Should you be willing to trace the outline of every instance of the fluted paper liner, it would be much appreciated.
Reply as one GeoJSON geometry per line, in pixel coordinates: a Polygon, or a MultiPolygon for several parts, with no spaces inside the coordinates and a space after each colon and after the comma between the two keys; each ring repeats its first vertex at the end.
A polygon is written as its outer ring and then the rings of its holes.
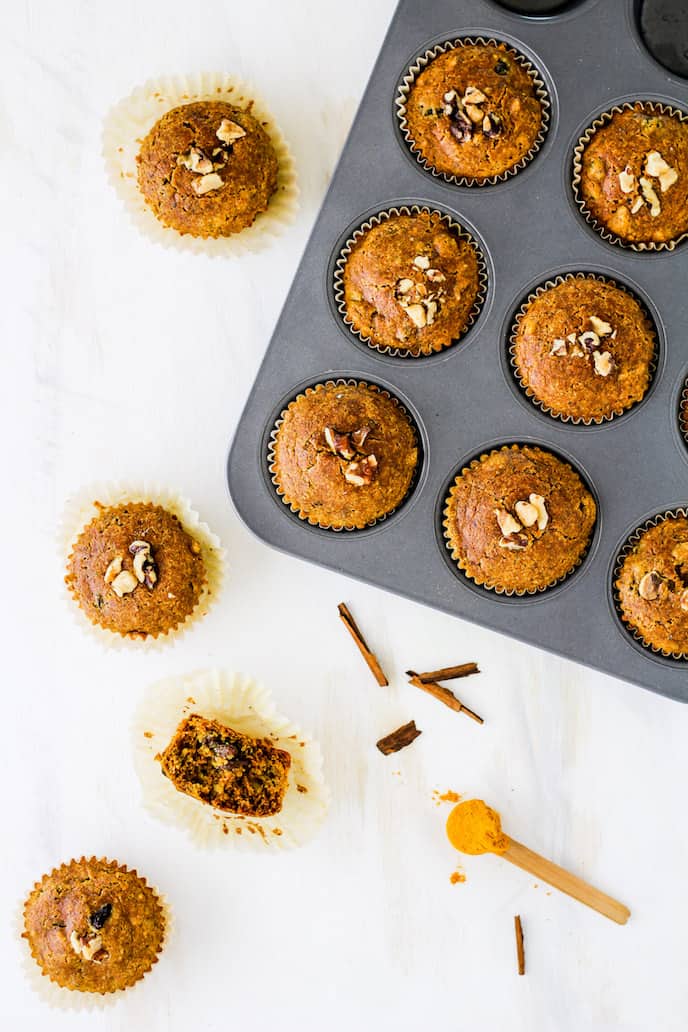
{"type": "Polygon", "coordinates": [[[333,287],[335,302],[344,323],[359,340],[382,354],[405,358],[423,358],[446,350],[463,339],[480,314],[486,296],[488,283],[487,269],[484,256],[473,235],[462,227],[459,222],[443,211],[426,206],[410,205],[403,205],[382,210],[371,216],[358,227],[344,245],[335,264],[333,287]],[[398,348],[376,342],[356,329],[347,313],[344,283],[344,272],[349,257],[356,244],[372,229],[393,216],[422,214],[437,215],[446,226],[460,239],[468,242],[475,252],[478,264],[478,289],[474,303],[466,322],[458,337],[441,346],[435,346],[431,352],[415,351],[408,348],[398,348]]]}
{"type": "Polygon", "coordinates": [[[14,916],[14,922],[22,972],[32,990],[44,1004],[54,1009],[70,1012],[96,1012],[116,1005],[124,995],[139,991],[142,984],[160,958],[174,934],[173,913],[166,896],[155,886],[151,885],[136,870],[103,857],[82,857],[78,860],[105,862],[120,870],[130,871],[153,892],[162,911],[164,928],[162,940],[155,958],[134,984],[127,987],[103,993],[69,988],[62,986],[43,970],[33,954],[29,941],[25,936],[25,909],[30,895],[40,884],[53,874],[69,868],[76,858],[60,865],[34,883],[26,898],[17,904],[14,916]]]}
{"type": "Polygon", "coordinates": [[[82,531],[99,513],[96,501],[105,508],[139,502],[155,504],[176,515],[184,528],[201,546],[206,579],[199,601],[190,615],[174,628],[163,634],[134,637],[107,629],[90,621],[76,599],[63,581],[63,597],[81,628],[109,648],[130,648],[151,649],[158,648],[176,639],[207,613],[221,591],[225,572],[225,552],[218,538],[201,519],[186,498],[155,483],[118,481],[91,485],[71,496],[66,502],[58,535],[60,558],[65,573],[76,541],[82,531]]]}
{"type": "Polygon", "coordinates": [[[624,543],[618,555],[614,565],[612,581],[612,593],[615,610],[624,630],[650,652],[663,657],[683,661],[688,661],[688,652],[673,652],[656,647],[644,638],[639,629],[635,627],[625,618],[617,585],[625,560],[647,531],[656,526],[667,519],[678,518],[682,517],[688,519],[688,508],[678,507],[672,510],[666,510],[647,520],[630,534],[624,543]]]}
{"type": "Polygon", "coordinates": [[[315,384],[306,388],[298,393],[281,413],[270,434],[267,456],[268,469],[277,495],[286,506],[302,520],[312,526],[338,533],[342,531],[353,532],[372,527],[384,521],[394,514],[410,497],[416,487],[422,464],[422,451],[419,433],[415,421],[401,402],[387,390],[375,384],[355,379],[339,378],[315,384]],[[383,515],[371,521],[363,528],[352,525],[338,526],[323,523],[314,517],[302,512],[298,504],[288,499],[279,483],[275,460],[274,449],[276,438],[289,408],[305,396],[326,387],[340,385],[358,386],[377,391],[394,403],[408,420],[413,431],[418,455],[418,459],[415,472],[405,496],[396,507],[383,515]]]}
{"type": "Polygon", "coordinates": [[[572,272],[549,279],[531,292],[519,308],[514,318],[509,338],[509,361],[513,375],[522,391],[532,404],[545,414],[564,423],[589,426],[602,424],[610,421],[637,406],[645,399],[652,385],[657,368],[658,352],[657,332],[655,322],[642,300],[633,290],[621,282],[600,274],[581,272],[572,272]],[[639,305],[650,326],[654,339],[654,356],[649,368],[648,386],[642,398],[625,407],[618,408],[612,414],[589,419],[569,415],[553,409],[536,397],[530,387],[524,382],[519,371],[516,356],[517,335],[521,318],[525,315],[530,304],[549,290],[571,279],[592,280],[620,289],[634,299],[639,305]]]}
{"type": "Polygon", "coordinates": [[[510,45],[493,37],[478,36],[457,38],[440,43],[428,49],[410,65],[399,87],[395,101],[396,112],[401,134],[411,152],[420,166],[432,175],[454,185],[467,187],[493,185],[507,180],[525,167],[533,158],[542,146],[549,128],[551,106],[548,91],[536,68],[522,53],[510,45]],[[541,106],[541,124],[536,140],[526,155],[510,168],[499,174],[483,178],[457,175],[438,171],[424,156],[411,135],[406,116],[408,98],[417,76],[438,56],[452,49],[477,45],[490,45],[504,47],[504,51],[528,73],[541,106]]]}
{"type": "Polygon", "coordinates": [[[217,670],[206,670],[168,678],[149,687],[135,715],[132,727],[136,767],[140,780],[144,805],[153,816],[186,832],[197,846],[209,848],[237,848],[247,851],[282,850],[303,845],[314,835],[327,813],[330,795],[323,776],[320,746],[277,712],[269,692],[250,678],[217,670]],[[288,751],[292,759],[282,810],[274,816],[252,817],[232,814],[215,808],[177,790],[164,774],[156,757],[164,751],[181,721],[194,713],[215,720],[243,734],[270,739],[276,747],[288,751]]]}
{"type": "Polygon", "coordinates": [[[594,217],[587,207],[582,192],[581,182],[584,151],[597,130],[611,122],[613,116],[626,110],[633,110],[639,105],[651,112],[676,117],[682,122],[688,122],[688,115],[679,109],[661,102],[635,100],[616,105],[596,117],[579,139],[574,149],[573,161],[572,189],[575,202],[584,219],[607,243],[638,252],[672,250],[679,244],[688,238],[688,231],[669,241],[628,242],[608,229],[594,217]]]}
{"type": "Polygon", "coordinates": [[[103,132],[103,154],[108,178],[137,228],[156,243],[185,252],[215,256],[234,256],[261,251],[293,221],[298,207],[298,192],[294,162],[283,135],[253,85],[229,74],[208,72],[151,79],[113,107],[106,116],[103,132]],[[277,157],[279,167],[277,186],[266,211],[258,215],[251,226],[229,237],[203,238],[181,233],[159,221],[147,204],[138,187],[136,158],[142,141],[157,120],[169,110],[193,101],[223,101],[251,111],[269,135],[277,157]]]}
{"type": "MultiPolygon", "coordinates": [[[[488,452],[481,453],[460,469],[453,479],[451,488],[444,501],[443,522],[445,546],[462,575],[479,586],[500,595],[523,598],[543,594],[567,580],[580,566],[589,552],[595,529],[594,523],[587,544],[572,567],[562,576],[543,587],[531,589],[512,589],[483,580],[469,573],[460,554],[453,546],[450,539],[450,521],[449,504],[458,489],[458,480],[465,473],[475,468],[492,455],[502,451],[509,451],[520,448],[522,445],[511,443],[492,449],[488,452]]],[[[584,487],[590,490],[585,478],[570,462],[555,455],[557,459],[565,464],[579,476],[584,487]]],[[[526,445],[546,452],[548,450],[537,444],[526,443],[526,445]]],[[[596,523],[599,518],[599,511],[596,515],[596,523]]]]}
{"type": "Polygon", "coordinates": [[[688,446],[688,379],[686,379],[679,401],[679,413],[678,411],[679,426],[685,442],[688,446]]]}

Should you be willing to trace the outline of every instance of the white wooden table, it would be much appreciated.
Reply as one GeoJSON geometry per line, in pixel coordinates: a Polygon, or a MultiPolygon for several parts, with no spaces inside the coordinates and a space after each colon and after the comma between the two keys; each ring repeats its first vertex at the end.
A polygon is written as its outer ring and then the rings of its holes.
{"type": "Polygon", "coordinates": [[[0,1014],[8,1030],[311,1030],[512,1029],[516,1032],[579,1032],[590,1029],[684,1030],[688,1019],[688,935],[686,806],[688,709],[266,549],[243,528],[227,500],[223,466],[230,439],[393,9],[393,0],[271,2],[123,0],[116,4],[20,0],[0,13],[2,233],[2,412],[4,456],[2,833],[0,895],[0,1014]],[[237,261],[215,261],[158,250],[133,231],[103,175],[99,131],[107,107],[151,75],[197,69],[227,69],[258,83],[292,145],[299,168],[303,204],[297,222],[269,252],[237,261]],[[198,852],[177,832],[152,821],[140,806],[128,726],[144,685],[165,675],[214,664],[254,674],[270,686],[281,709],[321,739],[334,805],[317,841],[283,857],[198,852]],[[60,565],[55,555],[55,526],[66,494],[90,481],[118,478],[155,478],[188,494],[230,551],[231,577],[220,605],[181,645],[154,655],[106,654],[76,629],[59,600],[60,565]],[[169,895],[178,934],[141,990],[100,1014],[75,1017],[46,1010],[20,977],[13,921],[17,904],[37,877],[56,863],[82,853],[107,855],[136,866],[169,895]],[[456,858],[442,834],[446,808],[435,806],[431,793],[449,788],[490,800],[513,835],[625,901],[634,912],[628,927],[617,927],[492,857],[465,858],[466,884],[449,884],[456,858]],[[485,673],[460,685],[464,697],[487,721],[482,728],[405,685],[403,670],[477,659],[485,673]],[[337,618],[336,603],[346,599],[394,680],[388,691],[376,687],[337,618]],[[373,748],[377,737],[413,717],[424,733],[403,753],[385,759],[373,748]],[[523,917],[528,976],[516,976],[513,914],[523,917]]]}

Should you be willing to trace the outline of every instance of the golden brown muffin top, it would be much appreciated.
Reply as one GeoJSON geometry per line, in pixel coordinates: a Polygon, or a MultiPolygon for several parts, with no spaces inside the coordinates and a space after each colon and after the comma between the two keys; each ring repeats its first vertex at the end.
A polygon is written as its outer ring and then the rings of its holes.
{"type": "Polygon", "coordinates": [[[481,457],[459,473],[447,501],[445,527],[454,558],[470,578],[488,587],[520,593],[541,590],[563,578],[578,564],[587,549],[596,517],[595,502],[579,475],[565,462],[538,447],[511,445],[481,457]]]}
{"type": "Polygon", "coordinates": [[[630,243],[671,241],[688,231],[688,121],[683,121],[676,115],[664,114],[656,107],[641,102],[613,114],[608,122],[595,131],[583,152],[580,189],[581,197],[590,215],[622,240],[630,243]]]}
{"type": "Polygon", "coordinates": [[[146,201],[160,221],[179,232],[201,237],[229,236],[251,225],[258,214],[266,210],[277,185],[278,162],[270,137],[248,108],[243,109],[222,101],[201,101],[180,106],[169,111],[158,120],[143,140],[138,157],[138,185],[146,201]]]}
{"type": "Polygon", "coordinates": [[[639,540],[624,558],[616,584],[623,620],[638,632],[646,644],[667,653],[688,655],[688,520],[684,515],[664,519],[643,532],[639,540]]]}
{"type": "Polygon", "coordinates": [[[600,420],[621,412],[641,400],[648,388],[655,349],[655,340],[653,328],[642,307],[634,297],[615,284],[601,281],[592,276],[583,277],[573,276],[546,288],[535,297],[518,316],[512,351],[519,378],[529,392],[555,414],[586,421],[600,420]]]}
{"type": "Polygon", "coordinates": [[[403,501],[411,486],[418,463],[418,450],[416,434],[408,418],[395,400],[371,385],[330,383],[312,388],[290,404],[275,435],[272,470],[280,495],[304,518],[325,527],[364,527],[389,513],[403,501]]]}
{"type": "Polygon", "coordinates": [[[164,940],[165,922],[163,910],[156,894],[138,874],[112,861],[94,858],[75,860],[54,870],[35,885],[25,904],[23,937],[27,940],[33,957],[43,972],[54,982],[67,989],[104,994],[131,986],[146,974],[157,960],[164,940]]]}
{"type": "Polygon", "coordinates": [[[161,769],[179,791],[223,811],[248,816],[262,817],[276,814],[281,810],[287,786],[291,759],[289,752],[278,748],[267,738],[255,738],[241,733],[215,720],[192,714],[179,724],[171,740],[160,757],[161,769]]]}
{"type": "Polygon", "coordinates": [[[90,621],[123,636],[143,638],[167,633],[186,620],[199,602],[206,580],[206,574],[201,545],[184,528],[176,515],[153,503],[135,502],[105,507],[97,503],[98,513],[77,538],[68,561],[66,583],[70,592],[90,621]]]}
{"type": "Polygon", "coordinates": [[[478,296],[479,284],[478,258],[475,247],[466,239],[459,236],[438,213],[419,212],[415,214],[392,215],[362,234],[353,246],[345,264],[343,277],[346,318],[359,333],[379,346],[395,348],[414,354],[428,354],[448,346],[460,337],[469,322],[478,296]]]}
{"type": "Polygon", "coordinates": [[[517,166],[534,148],[542,127],[543,112],[532,77],[504,44],[476,44],[450,48],[433,59],[418,75],[411,87],[406,106],[406,118],[412,143],[431,167],[442,173],[479,180],[501,175],[517,166]]]}

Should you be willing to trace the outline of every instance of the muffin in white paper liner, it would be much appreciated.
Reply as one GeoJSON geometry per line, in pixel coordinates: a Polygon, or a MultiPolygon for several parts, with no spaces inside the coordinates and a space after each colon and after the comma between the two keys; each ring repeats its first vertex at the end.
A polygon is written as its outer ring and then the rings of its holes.
{"type": "Polygon", "coordinates": [[[272,242],[294,219],[298,206],[298,191],[294,161],[282,133],[252,85],[226,73],[210,72],[151,79],[113,107],[106,117],[103,132],[103,155],[109,179],[137,228],[156,243],[185,252],[215,256],[236,256],[259,251],[272,242]],[[270,136],[279,165],[277,186],[266,211],[258,215],[251,226],[229,237],[203,238],[181,233],[159,221],[147,204],[137,184],[137,157],[143,139],[155,123],[169,110],[195,101],[222,101],[250,111],[270,136]]]}
{"type": "MultiPolygon", "coordinates": [[[[13,919],[21,971],[31,989],[46,1006],[65,1012],[93,1012],[100,1011],[118,1004],[124,996],[139,992],[154,968],[154,963],[133,985],[105,993],[78,990],[61,986],[47,975],[33,957],[29,943],[25,936],[25,920],[24,916],[26,900],[22,900],[15,908],[13,919]]],[[[164,921],[164,934],[157,954],[156,963],[163,954],[174,934],[174,916],[167,897],[154,885],[142,879],[155,894],[163,913],[164,921]]],[[[128,868],[141,878],[135,868],[128,868]]],[[[128,865],[119,865],[126,869],[128,865]]]]}
{"type": "Polygon", "coordinates": [[[277,712],[269,692],[250,678],[217,670],[206,670],[168,678],[149,687],[134,717],[133,734],[136,767],[141,783],[144,804],[150,813],[162,821],[186,831],[197,846],[215,848],[237,848],[256,851],[285,849],[302,845],[314,835],[327,813],[330,795],[323,778],[321,749],[317,743],[277,712]],[[265,817],[242,816],[217,809],[178,790],[162,772],[158,757],[168,745],[181,721],[193,714],[216,720],[242,734],[269,739],[278,748],[288,751],[292,760],[282,808],[278,814],[265,817]]]}
{"type": "Polygon", "coordinates": [[[102,645],[112,648],[130,648],[149,649],[158,648],[176,639],[206,614],[221,591],[224,578],[226,554],[219,539],[202,520],[186,498],[155,483],[118,481],[109,484],[103,483],[94,484],[82,489],[67,499],[58,532],[58,544],[61,564],[65,572],[75,544],[82,531],[99,513],[98,503],[104,508],[140,502],[158,505],[177,516],[186,532],[200,544],[206,575],[206,580],[198,602],[187,618],[175,627],[156,636],[136,637],[110,630],[90,621],[63,581],[63,596],[69,609],[81,628],[94,637],[102,645]]]}

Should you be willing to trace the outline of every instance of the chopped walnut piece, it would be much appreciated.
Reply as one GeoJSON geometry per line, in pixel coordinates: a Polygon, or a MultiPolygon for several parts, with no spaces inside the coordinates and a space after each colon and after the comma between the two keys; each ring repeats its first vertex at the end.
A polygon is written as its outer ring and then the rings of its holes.
{"type": "Polygon", "coordinates": [[[178,155],[177,160],[177,165],[183,166],[189,170],[196,173],[201,174],[211,173],[213,170],[213,162],[205,156],[201,150],[197,148],[191,148],[187,153],[178,155]]]}
{"type": "Polygon", "coordinates": [[[225,184],[221,177],[215,171],[200,177],[192,182],[192,188],[197,195],[201,196],[215,190],[222,188],[225,184]]]}
{"type": "Polygon", "coordinates": [[[605,377],[614,371],[615,365],[613,358],[610,352],[606,351],[601,352],[597,350],[593,352],[594,372],[598,375],[605,377]]]}
{"type": "Polygon", "coordinates": [[[650,180],[645,177],[641,177],[639,181],[643,198],[650,208],[650,214],[653,218],[658,216],[661,212],[661,205],[658,197],[650,180]]]}
{"type": "Polygon", "coordinates": [[[422,270],[426,270],[430,268],[430,260],[427,256],[419,255],[413,259],[413,265],[422,270]]]}
{"type": "Polygon", "coordinates": [[[538,518],[538,510],[533,504],[528,501],[521,500],[516,503],[514,507],[516,514],[524,527],[529,527],[535,524],[538,518]]]}
{"type": "Polygon", "coordinates": [[[562,357],[567,355],[567,345],[565,339],[558,338],[553,341],[549,354],[558,357],[562,357]]]}
{"type": "Polygon", "coordinates": [[[103,948],[102,936],[98,935],[94,935],[89,937],[79,935],[76,930],[73,930],[69,939],[71,947],[77,955],[88,961],[92,961],[99,963],[106,959],[109,954],[103,948]]]}
{"type": "Polygon", "coordinates": [[[378,464],[376,457],[373,453],[361,459],[349,463],[344,471],[344,476],[347,482],[357,487],[366,486],[371,483],[377,470],[378,464]]]}
{"type": "Polygon", "coordinates": [[[111,586],[116,595],[121,598],[126,594],[133,592],[138,585],[138,581],[135,575],[131,571],[123,570],[112,581],[111,586]]]}
{"type": "Polygon", "coordinates": [[[122,556],[116,556],[109,564],[106,570],[103,578],[106,584],[111,584],[116,577],[122,570],[123,559],[122,556]]]}
{"type": "Polygon", "coordinates": [[[325,440],[331,451],[337,456],[346,460],[350,460],[354,458],[356,453],[355,449],[351,445],[350,435],[347,433],[341,433],[332,427],[326,426],[323,431],[325,440]]]}
{"type": "Polygon", "coordinates": [[[655,150],[646,154],[645,163],[645,171],[649,176],[657,178],[662,174],[670,170],[670,167],[659,152],[655,150]]]}
{"type": "Polygon", "coordinates": [[[678,179],[678,173],[673,169],[669,168],[658,176],[661,190],[662,193],[666,192],[678,179]]]}
{"type": "Polygon", "coordinates": [[[546,528],[549,521],[549,516],[546,507],[544,497],[536,493],[531,493],[529,496],[529,502],[537,510],[537,526],[540,531],[544,531],[546,528]]]}
{"type": "Polygon", "coordinates": [[[635,214],[643,207],[644,203],[643,199],[639,195],[635,200],[630,210],[631,214],[635,214]]]}
{"type": "Polygon", "coordinates": [[[502,537],[499,542],[499,547],[514,551],[519,551],[527,549],[528,539],[525,534],[514,533],[514,534],[502,537]]]}
{"type": "Polygon", "coordinates": [[[664,579],[657,571],[653,570],[645,574],[640,581],[638,587],[638,592],[641,598],[650,601],[656,600],[659,596],[664,579]]]}
{"type": "Polygon", "coordinates": [[[398,280],[396,286],[396,294],[403,295],[411,291],[414,286],[414,281],[409,278],[403,278],[398,280]]]}
{"type": "Polygon", "coordinates": [[[612,326],[607,322],[594,315],[589,317],[593,328],[593,329],[600,337],[612,335],[612,326]]]}
{"type": "Polygon", "coordinates": [[[446,277],[439,269],[429,268],[426,272],[426,278],[431,282],[436,283],[440,283],[445,281],[446,277]]]}
{"type": "Polygon", "coordinates": [[[500,508],[494,510],[501,533],[506,538],[518,532],[522,529],[522,525],[506,509],[500,508]]]}
{"type": "Polygon", "coordinates": [[[420,304],[412,304],[405,307],[405,312],[417,328],[423,328],[427,325],[426,311],[424,307],[420,304]]]}
{"type": "Polygon", "coordinates": [[[628,194],[634,191],[635,185],[635,177],[630,170],[630,166],[627,166],[618,176],[620,189],[623,193],[628,194]]]}
{"type": "Polygon", "coordinates": [[[684,612],[688,612],[688,589],[685,589],[681,594],[679,599],[679,603],[680,607],[684,612]]]}
{"type": "Polygon", "coordinates": [[[464,104],[480,105],[486,101],[487,99],[486,95],[479,89],[469,84],[465,91],[463,99],[464,104]]]}
{"type": "Polygon", "coordinates": [[[600,343],[600,339],[597,333],[593,331],[586,331],[578,336],[578,341],[582,348],[587,352],[592,352],[600,343]]]}
{"type": "Polygon", "coordinates": [[[360,450],[365,442],[371,430],[370,426],[365,426],[354,431],[350,434],[351,440],[356,449],[360,450]]]}
{"type": "Polygon", "coordinates": [[[484,116],[481,108],[469,103],[465,104],[465,112],[474,124],[478,124],[483,122],[484,116]]]}
{"type": "Polygon", "coordinates": [[[231,144],[242,137],[246,136],[246,131],[237,123],[228,119],[223,118],[215,136],[223,142],[227,144],[231,144]]]}

